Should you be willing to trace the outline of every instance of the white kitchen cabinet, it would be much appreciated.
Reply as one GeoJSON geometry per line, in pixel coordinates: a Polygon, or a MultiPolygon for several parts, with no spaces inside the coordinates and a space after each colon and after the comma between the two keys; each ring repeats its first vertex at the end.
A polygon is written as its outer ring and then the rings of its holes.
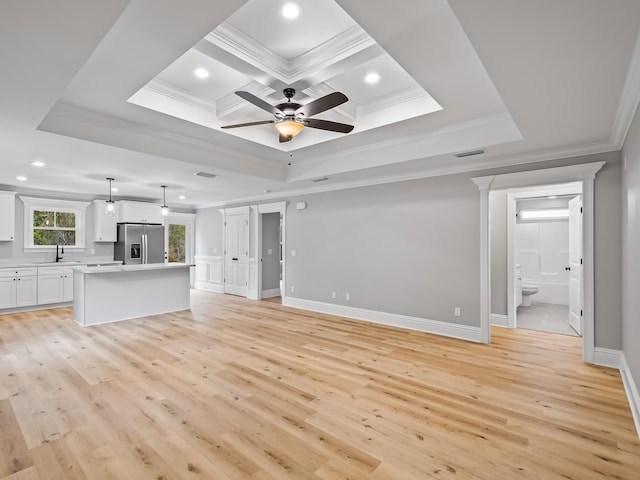
{"type": "Polygon", "coordinates": [[[0,309],[28,306],[36,304],[37,298],[37,268],[10,268],[0,269],[0,309]]]}
{"type": "Polygon", "coordinates": [[[149,223],[162,224],[163,220],[160,205],[142,202],[124,201],[117,201],[118,218],[117,222],[134,223],[149,223]]]}
{"type": "Polygon", "coordinates": [[[15,237],[15,192],[4,191],[0,191],[0,241],[13,241],[15,237]]]}
{"type": "Polygon", "coordinates": [[[73,300],[73,269],[69,267],[55,266],[57,267],[39,267],[38,272],[38,294],[37,296],[39,305],[53,303],[68,302],[73,300]]]}
{"type": "Polygon", "coordinates": [[[112,215],[108,215],[106,209],[106,201],[102,200],[93,200],[93,207],[94,229],[94,242],[116,242],[118,215],[117,209],[115,209],[112,215]]]}

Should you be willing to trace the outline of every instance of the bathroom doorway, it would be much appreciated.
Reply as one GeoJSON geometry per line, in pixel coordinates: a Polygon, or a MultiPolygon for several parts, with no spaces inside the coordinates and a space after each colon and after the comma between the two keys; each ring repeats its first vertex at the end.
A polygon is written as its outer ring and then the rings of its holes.
{"type": "Polygon", "coordinates": [[[582,233],[581,212],[582,184],[576,183],[512,190],[507,196],[508,222],[508,275],[513,276],[508,318],[510,326],[576,336],[582,336],[582,233]]]}

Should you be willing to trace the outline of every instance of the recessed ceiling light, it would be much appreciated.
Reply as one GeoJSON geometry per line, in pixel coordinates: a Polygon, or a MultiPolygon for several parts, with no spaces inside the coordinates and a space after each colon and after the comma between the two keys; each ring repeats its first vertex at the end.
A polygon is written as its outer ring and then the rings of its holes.
{"type": "Polygon", "coordinates": [[[557,198],[557,196],[555,195],[551,195],[546,198],[553,199],[557,198]]]}
{"type": "Polygon", "coordinates": [[[31,162],[32,165],[36,167],[43,167],[47,164],[40,160],[35,160],[31,162]]]}
{"type": "Polygon", "coordinates": [[[26,181],[27,179],[27,177],[23,176],[17,176],[16,179],[20,181],[26,181]]]}
{"type": "Polygon", "coordinates": [[[285,18],[290,19],[294,19],[298,17],[300,12],[300,9],[298,5],[294,3],[288,3],[283,6],[283,7],[281,11],[282,14],[285,18]]]}
{"type": "Polygon", "coordinates": [[[202,68],[197,68],[194,72],[195,76],[199,78],[204,79],[209,77],[209,73],[206,69],[202,68]]]}
{"type": "Polygon", "coordinates": [[[380,78],[380,76],[378,73],[372,72],[365,76],[365,82],[370,83],[368,84],[373,84],[378,82],[380,78]]]}
{"type": "Polygon", "coordinates": [[[116,187],[112,187],[111,190],[113,192],[118,192],[118,188],[116,187]]]}
{"type": "Polygon", "coordinates": [[[179,198],[180,200],[184,200],[187,198],[183,195],[180,195],[179,198]]]}

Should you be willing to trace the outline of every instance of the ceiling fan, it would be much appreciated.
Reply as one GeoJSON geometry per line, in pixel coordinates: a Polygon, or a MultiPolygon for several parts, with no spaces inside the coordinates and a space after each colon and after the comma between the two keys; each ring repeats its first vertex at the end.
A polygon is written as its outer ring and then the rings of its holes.
{"type": "Polygon", "coordinates": [[[317,114],[331,109],[348,101],[348,99],[343,93],[335,92],[327,95],[303,105],[291,100],[297,92],[292,88],[284,88],[283,93],[287,101],[273,106],[256,96],[246,91],[235,91],[238,96],[275,116],[275,120],[269,120],[222,126],[223,129],[269,124],[273,124],[278,132],[280,143],[291,141],[304,127],[308,127],[342,133],[350,133],[355,126],[342,123],[325,120],[309,118],[317,114]]]}

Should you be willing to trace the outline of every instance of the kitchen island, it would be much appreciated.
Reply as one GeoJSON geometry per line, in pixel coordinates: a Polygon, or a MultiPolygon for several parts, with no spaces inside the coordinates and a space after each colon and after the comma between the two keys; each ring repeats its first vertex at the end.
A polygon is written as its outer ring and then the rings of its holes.
{"type": "Polygon", "coordinates": [[[161,263],[157,264],[105,266],[92,267],[80,266],[74,268],[74,288],[73,311],[74,321],[83,326],[94,325],[158,314],[190,309],[190,265],[182,263],[161,263]]]}

